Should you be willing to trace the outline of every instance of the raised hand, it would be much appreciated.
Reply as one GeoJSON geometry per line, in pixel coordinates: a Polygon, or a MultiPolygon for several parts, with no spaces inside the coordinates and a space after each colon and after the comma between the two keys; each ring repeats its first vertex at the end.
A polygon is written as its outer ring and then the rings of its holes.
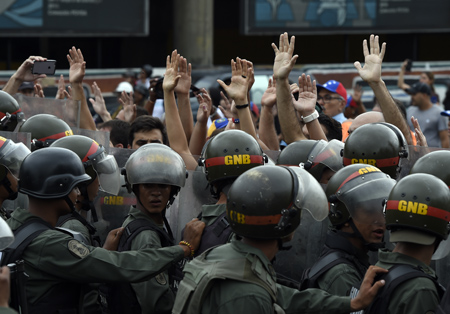
{"type": "Polygon", "coordinates": [[[266,107],[272,108],[276,103],[276,80],[271,78],[269,78],[268,86],[261,99],[261,106],[266,107]]]}
{"type": "Polygon", "coordinates": [[[95,112],[101,116],[105,113],[107,112],[106,104],[102,95],[101,89],[98,86],[96,82],[94,82],[92,86],[92,89],[94,93],[94,98],[89,98],[89,100],[95,112]]]}
{"type": "Polygon", "coordinates": [[[228,96],[234,100],[238,104],[244,104],[248,103],[247,95],[249,82],[252,75],[253,70],[251,67],[249,70],[247,62],[243,61],[238,57],[235,62],[234,60],[231,60],[232,76],[230,85],[226,85],[222,80],[216,80],[226,92],[228,96]]]}
{"type": "Polygon", "coordinates": [[[307,77],[304,72],[298,79],[299,87],[298,86],[299,96],[297,102],[293,96],[293,103],[296,110],[299,111],[302,116],[307,116],[314,112],[317,100],[317,94],[316,81],[311,82],[311,79],[309,75],[307,77]]]}
{"type": "Polygon", "coordinates": [[[237,117],[237,111],[235,107],[235,104],[233,100],[230,101],[221,90],[220,94],[223,101],[222,103],[221,101],[221,105],[218,106],[221,111],[226,118],[230,118],[237,117]]]}
{"type": "Polygon", "coordinates": [[[380,51],[379,37],[372,34],[370,37],[370,51],[366,40],[363,41],[363,52],[365,59],[365,63],[363,68],[358,60],[354,64],[354,65],[363,80],[369,83],[376,83],[381,81],[381,67],[383,59],[385,54],[386,48],[386,43],[383,43],[380,51]]]}
{"type": "Polygon", "coordinates": [[[38,83],[34,85],[34,97],[41,98],[45,98],[44,92],[42,86],[38,83]]]}
{"type": "Polygon", "coordinates": [[[122,91],[122,93],[119,99],[119,103],[121,104],[123,108],[124,120],[127,122],[131,123],[136,118],[137,114],[137,109],[135,103],[134,105],[133,96],[133,92],[130,92],[130,94],[128,94],[124,91],[122,91]]]}
{"type": "Polygon", "coordinates": [[[180,77],[178,83],[175,88],[175,92],[178,94],[189,94],[190,89],[192,80],[191,77],[191,68],[192,70],[191,63],[187,64],[187,59],[181,56],[179,60],[178,74],[180,77]]]}
{"type": "Polygon", "coordinates": [[[174,91],[174,90],[178,83],[181,77],[182,76],[178,74],[178,69],[180,60],[180,56],[181,55],[177,54],[177,50],[174,50],[171,55],[172,56],[167,56],[166,63],[166,71],[164,77],[163,86],[163,90],[166,91],[174,91]]]}
{"type": "MultiPolygon", "coordinates": [[[[248,91],[250,91],[255,81],[254,72],[255,71],[251,71],[249,78],[248,87],[248,91]]],[[[249,69],[254,69],[253,63],[251,61],[243,59],[245,60],[242,61],[247,63],[248,70],[249,69]]]]}
{"type": "Polygon", "coordinates": [[[426,138],[422,131],[418,121],[414,116],[411,116],[411,121],[414,127],[415,135],[417,143],[417,147],[418,146],[428,147],[427,143],[426,138]]]}
{"type": "Polygon", "coordinates": [[[69,79],[70,83],[74,84],[75,83],[82,83],[83,79],[85,75],[86,63],[80,49],[75,49],[77,48],[73,47],[69,50],[69,54],[67,56],[70,66],[69,75],[69,79]]]}
{"type": "Polygon", "coordinates": [[[33,81],[39,78],[44,78],[47,76],[44,74],[39,74],[41,75],[33,74],[32,73],[32,68],[35,61],[45,61],[48,59],[40,56],[31,56],[27,59],[26,59],[14,74],[14,78],[21,81],[21,82],[26,81],[33,81]]]}
{"type": "Polygon", "coordinates": [[[196,97],[199,103],[199,108],[197,112],[197,121],[201,123],[206,123],[210,115],[211,110],[212,106],[212,101],[209,95],[206,90],[206,89],[202,88],[200,93],[197,94],[196,97]]]}
{"type": "Polygon", "coordinates": [[[61,74],[59,79],[58,82],[58,90],[55,99],[65,99],[67,94],[67,92],[65,89],[65,83],[63,75],[61,74]]]}
{"type": "Polygon", "coordinates": [[[274,43],[272,43],[272,47],[275,53],[275,58],[273,70],[275,79],[287,79],[292,69],[296,62],[298,55],[293,55],[294,50],[295,46],[295,37],[293,36],[291,37],[291,41],[289,42],[287,33],[285,33],[280,35],[279,45],[278,49],[274,43]]]}

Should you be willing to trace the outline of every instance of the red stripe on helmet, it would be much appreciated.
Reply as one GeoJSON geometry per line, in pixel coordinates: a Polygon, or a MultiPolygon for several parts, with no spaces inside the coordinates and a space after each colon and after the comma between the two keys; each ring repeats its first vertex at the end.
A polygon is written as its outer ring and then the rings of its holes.
{"type": "Polygon", "coordinates": [[[93,141],[88,151],[82,160],[82,162],[84,162],[88,161],[88,157],[92,155],[98,151],[99,145],[94,141],[93,141]]]}
{"type": "MultiPolygon", "coordinates": [[[[214,158],[210,158],[206,159],[204,163],[206,168],[213,166],[224,165],[226,165],[225,161],[225,157],[212,157],[214,158]]],[[[250,164],[263,164],[263,157],[258,155],[250,155],[250,164]]],[[[235,155],[230,155],[231,157],[235,155]]],[[[244,154],[242,155],[246,155],[248,154],[244,154]]]]}
{"type": "MultiPolygon", "coordinates": [[[[372,158],[375,162],[376,163],[375,166],[379,168],[394,166],[398,165],[400,157],[391,157],[393,158],[377,159],[372,158]]],[[[358,159],[356,158],[348,158],[344,157],[343,160],[344,166],[350,165],[353,164],[352,161],[352,159],[358,159]]],[[[369,159],[371,159],[370,158],[366,158],[369,159]]]]}
{"type": "Polygon", "coordinates": [[[69,130],[65,131],[55,134],[42,138],[38,139],[40,141],[44,141],[48,139],[55,139],[55,140],[66,136],[73,135],[73,134],[72,130],[69,130]]]}
{"type": "Polygon", "coordinates": [[[281,214],[264,216],[251,216],[237,213],[239,214],[239,219],[236,221],[232,219],[231,220],[236,222],[239,223],[247,225],[273,225],[278,224],[280,220],[282,215],[281,214]]]}
{"type": "MultiPolygon", "coordinates": [[[[1,119],[6,116],[6,113],[0,112],[0,119],[1,119]]],[[[12,115],[17,114],[17,113],[22,111],[20,108],[19,109],[12,113],[10,114],[12,115]]]]}
{"type": "MultiPolygon", "coordinates": [[[[450,212],[434,207],[430,206],[428,206],[427,204],[427,209],[426,207],[427,213],[425,214],[420,214],[418,215],[429,216],[434,217],[445,221],[450,222],[450,212]]],[[[389,200],[386,205],[386,210],[395,210],[400,211],[399,209],[399,205],[400,201],[394,200],[389,200]]],[[[409,211],[405,210],[405,212],[412,213],[409,211]]]]}

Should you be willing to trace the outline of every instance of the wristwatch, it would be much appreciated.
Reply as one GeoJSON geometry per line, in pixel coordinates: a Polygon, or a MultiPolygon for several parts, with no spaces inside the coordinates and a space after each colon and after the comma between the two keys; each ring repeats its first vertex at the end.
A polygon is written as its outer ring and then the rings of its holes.
{"type": "Polygon", "coordinates": [[[247,104],[240,105],[236,105],[234,106],[238,109],[243,109],[248,107],[249,106],[248,102],[247,104]]]}
{"type": "Polygon", "coordinates": [[[311,122],[319,117],[319,114],[316,109],[313,113],[305,117],[302,116],[302,119],[304,123],[308,123],[311,122]]]}

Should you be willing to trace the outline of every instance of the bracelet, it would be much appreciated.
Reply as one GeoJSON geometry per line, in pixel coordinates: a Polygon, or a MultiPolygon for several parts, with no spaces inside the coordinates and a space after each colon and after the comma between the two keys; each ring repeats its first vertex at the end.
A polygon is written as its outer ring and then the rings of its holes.
{"type": "Polygon", "coordinates": [[[232,121],[236,124],[240,123],[240,120],[237,118],[232,121]]]}
{"type": "Polygon", "coordinates": [[[307,123],[311,122],[319,117],[319,114],[316,109],[313,113],[305,117],[302,116],[303,122],[305,123],[307,123]]]}
{"type": "Polygon", "coordinates": [[[179,244],[179,245],[183,245],[188,247],[189,248],[191,252],[190,257],[193,257],[195,252],[192,246],[189,242],[182,240],[184,241],[180,241],[179,244]]]}
{"type": "Polygon", "coordinates": [[[234,106],[238,109],[243,109],[248,107],[249,106],[248,102],[247,104],[241,105],[236,105],[234,106]]]}

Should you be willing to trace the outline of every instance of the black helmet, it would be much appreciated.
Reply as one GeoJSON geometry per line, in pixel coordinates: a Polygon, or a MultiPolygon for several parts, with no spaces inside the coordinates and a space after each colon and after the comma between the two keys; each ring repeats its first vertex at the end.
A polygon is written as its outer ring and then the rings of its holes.
{"type": "Polygon", "coordinates": [[[367,164],[355,164],[343,168],[336,173],[329,181],[325,192],[329,203],[329,218],[332,225],[339,228],[351,218],[365,224],[373,224],[382,220],[384,226],[383,209],[383,205],[396,181],[375,167],[367,164]]]}
{"type": "Polygon", "coordinates": [[[450,187],[450,167],[448,167],[448,163],[450,159],[450,151],[446,150],[440,150],[438,151],[434,151],[427,154],[418,159],[413,166],[410,171],[411,174],[418,173],[427,173],[433,175],[437,177],[443,181],[450,187]]]}
{"type": "Polygon", "coordinates": [[[345,145],[341,141],[333,140],[329,142],[322,140],[302,140],[289,144],[286,148],[282,150],[278,158],[277,165],[298,166],[303,165],[306,170],[313,175],[316,180],[320,182],[322,175],[327,167],[335,172],[343,167],[342,160],[340,153],[344,146],[345,145]]]}
{"type": "Polygon", "coordinates": [[[79,157],[73,152],[67,149],[56,147],[49,147],[49,148],[38,150],[30,154],[24,159],[20,168],[19,177],[19,192],[31,196],[42,199],[48,199],[63,198],[69,195],[74,188],[80,183],[87,181],[91,179],[85,172],[83,165],[79,157]]]}
{"type": "Polygon", "coordinates": [[[37,149],[50,146],[54,141],[62,137],[73,135],[71,128],[69,126],[64,120],[60,119],[53,115],[47,114],[38,114],[31,117],[24,122],[20,127],[19,132],[26,132],[31,133],[32,144],[31,149],[33,151],[37,149]]]}
{"type": "Polygon", "coordinates": [[[10,172],[14,177],[18,178],[19,174],[19,169],[21,164],[23,160],[27,155],[31,153],[27,147],[22,143],[15,143],[11,140],[0,136],[0,183],[5,187],[9,194],[8,199],[14,200],[17,196],[17,191],[13,191],[11,188],[11,183],[7,176],[7,173],[10,172]]]}
{"type": "Polygon", "coordinates": [[[6,131],[14,131],[18,123],[24,121],[24,115],[20,108],[18,102],[11,95],[4,91],[0,91],[0,126],[1,130],[6,131]]]}
{"type": "Polygon", "coordinates": [[[250,238],[269,239],[281,239],[291,234],[300,224],[301,212],[304,208],[310,212],[316,220],[322,220],[326,218],[328,212],[326,198],[318,182],[306,171],[300,167],[266,166],[250,169],[237,178],[229,190],[227,200],[227,216],[233,231],[238,235],[250,238]]]}
{"type": "MultiPolygon", "coordinates": [[[[96,141],[86,136],[77,135],[63,137],[57,140],[50,145],[50,147],[59,147],[66,148],[76,153],[83,163],[86,172],[93,180],[98,176],[101,189],[106,192],[115,195],[119,194],[120,186],[120,172],[116,161],[113,156],[107,154],[103,146],[99,145],[96,141]]],[[[88,185],[91,182],[87,182],[88,185]]]]}
{"type": "Polygon", "coordinates": [[[430,245],[437,239],[447,239],[450,228],[450,192],[448,186],[441,180],[433,175],[422,173],[415,173],[407,176],[403,178],[395,185],[390,194],[386,206],[385,210],[387,229],[391,229],[391,242],[408,242],[426,245],[430,245]]]}
{"type": "Polygon", "coordinates": [[[214,183],[220,180],[229,179],[234,179],[246,171],[257,166],[263,165],[266,158],[261,148],[256,140],[250,135],[245,132],[238,130],[227,130],[215,136],[206,143],[203,149],[202,156],[199,161],[199,165],[203,167],[207,179],[210,184],[214,183]]]}
{"type": "Polygon", "coordinates": [[[400,170],[400,158],[406,158],[408,155],[408,148],[407,143],[403,135],[399,129],[393,125],[388,123],[372,123],[363,125],[350,134],[345,143],[343,154],[343,158],[344,166],[357,163],[362,163],[371,165],[390,175],[392,178],[396,178],[400,170]]]}

